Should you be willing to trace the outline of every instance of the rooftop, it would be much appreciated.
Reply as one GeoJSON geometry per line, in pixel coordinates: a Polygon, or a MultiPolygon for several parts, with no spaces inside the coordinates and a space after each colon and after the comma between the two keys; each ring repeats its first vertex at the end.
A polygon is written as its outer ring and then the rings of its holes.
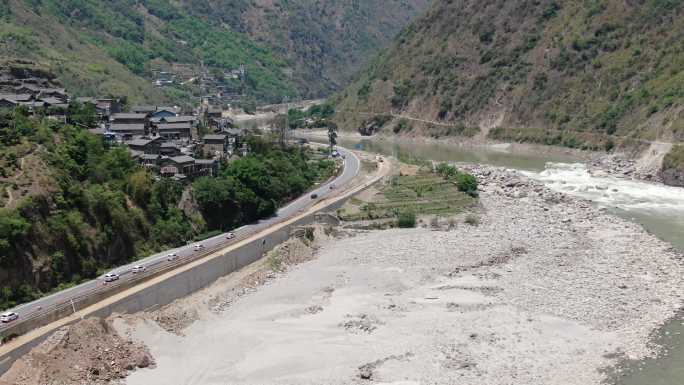
{"type": "Polygon", "coordinates": [[[29,84],[24,84],[14,87],[15,90],[27,89],[32,91],[37,92],[41,90],[41,88],[35,85],[29,84]]]}
{"type": "Polygon", "coordinates": [[[132,146],[144,146],[152,142],[152,140],[151,139],[137,138],[126,142],[127,145],[132,146]]]}
{"type": "Polygon", "coordinates": [[[40,100],[46,103],[51,105],[60,104],[65,104],[63,100],[53,97],[47,97],[45,98],[41,98],[40,100]]]}
{"type": "Polygon", "coordinates": [[[54,93],[66,95],[66,90],[63,88],[42,88],[38,90],[42,93],[54,93]]]}
{"type": "Polygon", "coordinates": [[[221,132],[223,132],[230,135],[237,136],[244,134],[242,129],[235,129],[229,128],[231,129],[225,129],[221,132]]]}
{"type": "Polygon", "coordinates": [[[205,135],[203,138],[203,140],[211,140],[222,141],[226,139],[226,135],[216,134],[208,134],[210,135],[205,135]]]}
{"type": "Polygon", "coordinates": [[[188,122],[192,122],[196,120],[196,117],[192,116],[176,116],[172,117],[153,118],[152,121],[158,123],[163,121],[167,123],[175,123],[188,122]]]}
{"type": "Polygon", "coordinates": [[[139,123],[129,124],[117,124],[115,123],[110,125],[110,130],[113,131],[143,131],[146,129],[145,128],[144,124],[139,123]]]}
{"type": "Polygon", "coordinates": [[[15,101],[27,101],[31,100],[32,96],[33,95],[27,94],[0,94],[0,99],[3,99],[15,101]]]}
{"type": "Polygon", "coordinates": [[[112,119],[114,120],[119,119],[144,119],[148,116],[146,114],[136,113],[117,113],[112,115],[112,119]]]}
{"type": "Polygon", "coordinates": [[[186,129],[190,129],[191,125],[188,123],[169,123],[163,124],[165,123],[161,123],[156,126],[160,130],[173,130],[186,129]]]}
{"type": "Polygon", "coordinates": [[[134,106],[132,109],[133,112],[140,113],[147,113],[156,111],[157,108],[154,106],[140,105],[138,106],[134,106]]]}
{"type": "Polygon", "coordinates": [[[178,107],[170,107],[167,106],[163,107],[158,107],[156,108],[156,112],[165,111],[171,112],[175,114],[179,113],[180,112],[180,108],[178,107]]]}
{"type": "Polygon", "coordinates": [[[195,159],[192,157],[185,155],[179,155],[181,156],[171,157],[170,160],[172,161],[179,164],[186,163],[190,163],[195,162],[195,159]]]}

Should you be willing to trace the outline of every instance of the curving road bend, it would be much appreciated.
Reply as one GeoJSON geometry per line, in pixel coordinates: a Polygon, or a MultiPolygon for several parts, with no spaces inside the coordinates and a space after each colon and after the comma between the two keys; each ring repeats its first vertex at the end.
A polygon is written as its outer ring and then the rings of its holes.
{"type": "Polygon", "coordinates": [[[19,315],[19,319],[11,323],[0,325],[1,332],[24,320],[38,316],[58,306],[67,306],[73,302],[101,289],[125,283],[130,280],[139,279],[185,264],[210,251],[214,251],[232,244],[254,235],[267,228],[293,217],[309,208],[318,202],[333,195],[343,186],[347,184],[358,175],[360,168],[360,161],[354,153],[346,149],[338,147],[338,152],[344,159],[344,165],[343,172],[333,180],[321,185],[279,209],[274,216],[246,226],[233,230],[234,237],[230,239],[226,233],[198,242],[174,249],[168,250],[111,270],[120,277],[118,281],[107,283],[101,277],[61,291],[9,310],[15,312],[19,315]],[[133,273],[133,268],[139,265],[144,266],[147,270],[142,273],[133,273]],[[172,260],[168,257],[172,252],[176,257],[172,260]]]}

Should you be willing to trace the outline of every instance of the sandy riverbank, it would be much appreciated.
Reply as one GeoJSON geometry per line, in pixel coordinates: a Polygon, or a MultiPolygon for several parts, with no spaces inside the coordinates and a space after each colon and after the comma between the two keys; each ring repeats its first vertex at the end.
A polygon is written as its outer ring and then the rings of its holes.
{"type": "MultiPolygon", "coordinates": [[[[416,384],[599,384],[603,377],[601,369],[616,364],[622,357],[639,358],[655,353],[648,343],[650,333],[677,311],[684,291],[681,256],[638,226],[609,215],[589,204],[551,191],[513,172],[473,165],[482,182],[480,226],[460,224],[452,232],[424,229],[359,232],[353,236],[322,241],[314,259],[297,266],[262,287],[254,288],[218,312],[209,297],[195,299],[206,304],[195,308],[198,320],[182,330],[182,337],[143,317],[135,323],[131,334],[147,344],[159,367],[135,372],[127,379],[127,384],[344,384],[367,383],[416,384]]],[[[246,277],[239,274],[222,282],[227,288],[246,277]]]]}

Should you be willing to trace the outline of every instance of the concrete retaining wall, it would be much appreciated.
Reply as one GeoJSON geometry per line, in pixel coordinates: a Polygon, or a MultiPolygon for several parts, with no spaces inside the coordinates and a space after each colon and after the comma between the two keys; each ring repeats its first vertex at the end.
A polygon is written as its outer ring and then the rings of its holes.
{"type": "MultiPolygon", "coordinates": [[[[90,315],[105,318],[115,313],[128,314],[156,308],[166,305],[178,299],[196,292],[210,285],[220,278],[252,263],[258,260],[267,252],[288,239],[292,229],[298,226],[308,225],[314,222],[317,214],[312,214],[278,230],[254,240],[238,249],[228,252],[223,255],[210,260],[189,270],[184,271],[104,308],[98,310],[90,315]]],[[[48,334],[27,343],[0,358],[0,375],[6,372],[17,359],[24,355],[47,338],[48,334]]],[[[328,206],[325,211],[333,211],[342,206],[347,199],[343,199],[328,206]]],[[[55,314],[49,318],[57,320],[72,313],[68,310],[65,314],[55,314]]],[[[121,291],[129,287],[122,287],[121,291]]],[[[98,302],[104,298],[97,298],[98,302]]],[[[113,295],[107,292],[107,296],[113,295]]]]}

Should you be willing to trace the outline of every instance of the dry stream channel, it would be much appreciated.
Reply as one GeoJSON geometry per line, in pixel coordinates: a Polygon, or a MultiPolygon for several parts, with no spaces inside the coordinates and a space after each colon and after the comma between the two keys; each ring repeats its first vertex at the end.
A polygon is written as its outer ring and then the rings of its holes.
{"type": "MultiPolygon", "coordinates": [[[[608,176],[594,177],[578,159],[570,156],[512,152],[506,147],[465,147],[443,144],[402,141],[396,142],[385,140],[353,140],[341,139],[340,145],[404,159],[414,158],[439,161],[477,163],[499,166],[519,170],[531,178],[542,182],[551,189],[590,200],[620,216],[640,224],[650,232],[684,252],[684,189],[608,176]]],[[[652,340],[666,347],[666,353],[657,358],[624,363],[626,370],[615,380],[618,385],[678,385],[684,382],[684,317],[676,317],[655,333],[652,340]]]]}

